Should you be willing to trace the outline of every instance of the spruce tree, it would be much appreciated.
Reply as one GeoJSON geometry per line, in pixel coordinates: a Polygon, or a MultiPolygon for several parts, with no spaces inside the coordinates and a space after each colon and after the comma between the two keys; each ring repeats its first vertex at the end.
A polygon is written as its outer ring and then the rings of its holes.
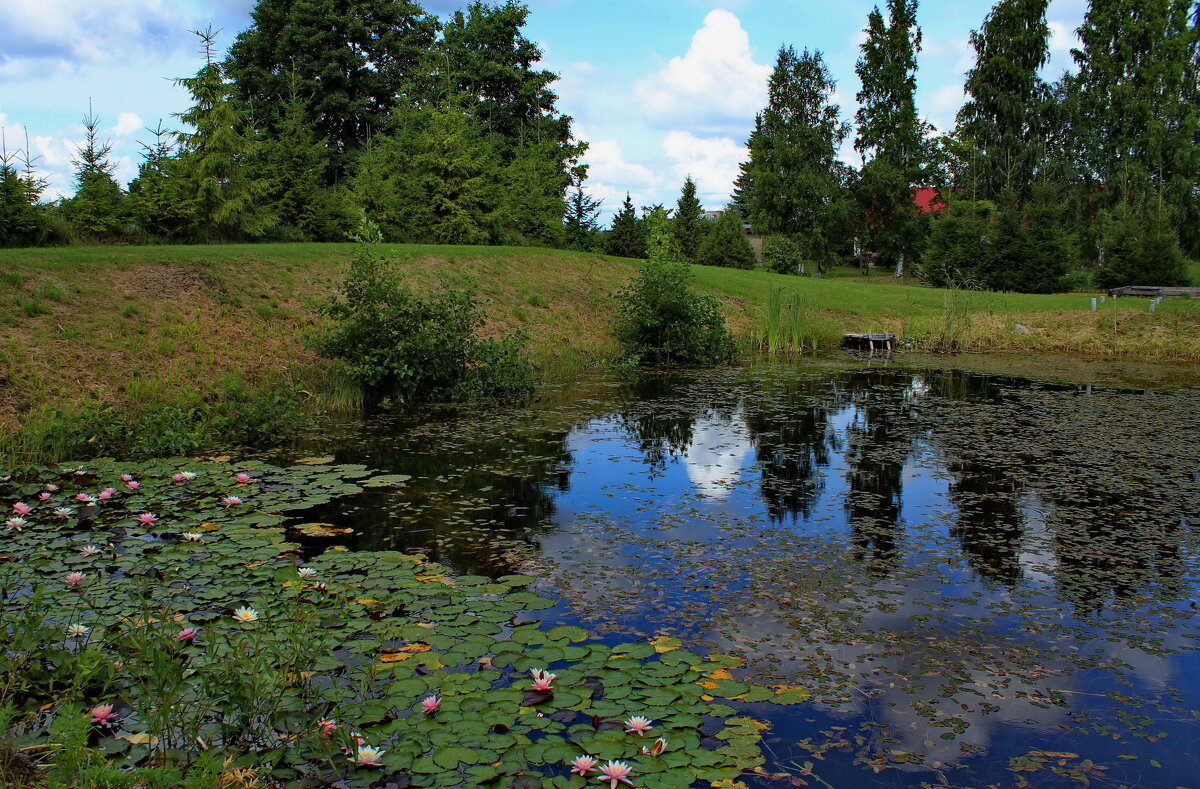
{"type": "Polygon", "coordinates": [[[1124,201],[1100,214],[1098,221],[1102,229],[1102,259],[1094,275],[1095,285],[1106,289],[1130,285],[1163,286],[1184,286],[1189,284],[1185,257],[1180,249],[1169,208],[1161,198],[1152,198],[1148,201],[1124,201]]]}
{"type": "Polygon", "coordinates": [[[577,182],[568,195],[567,210],[564,217],[565,235],[568,248],[581,251],[592,251],[598,247],[598,224],[597,219],[602,207],[602,200],[590,196],[584,190],[581,182],[577,182]]]}
{"type": "Polygon", "coordinates": [[[100,141],[100,121],[90,108],[83,120],[85,136],[82,146],[78,147],[74,158],[76,194],[62,204],[61,211],[76,231],[89,238],[110,239],[118,235],[122,229],[123,191],[114,178],[115,166],[109,158],[112,151],[111,143],[100,141]]]}
{"type": "Polygon", "coordinates": [[[971,183],[976,199],[996,199],[1004,189],[1013,189],[1021,200],[1027,197],[1034,179],[1047,155],[1045,122],[1048,110],[1049,90],[1038,74],[1048,58],[1049,29],[1046,19],[1047,0],[1000,0],[977,31],[971,33],[970,40],[976,52],[976,64],[967,74],[965,89],[969,98],[958,113],[958,138],[972,141],[976,150],[961,178],[971,183]]]}
{"type": "Polygon", "coordinates": [[[863,156],[864,164],[855,187],[859,210],[859,239],[871,249],[895,261],[895,276],[903,277],[906,259],[923,244],[925,224],[912,199],[913,188],[923,183],[925,167],[930,158],[926,136],[929,127],[917,116],[914,98],[917,65],[916,56],[921,47],[921,32],[916,22],[917,0],[888,0],[889,17],[886,23],[877,7],[869,14],[865,42],[861,45],[862,55],[855,66],[862,85],[857,97],[861,106],[856,115],[858,128],[855,149],[863,156]]]}
{"type": "MultiPolygon", "coordinates": [[[[737,211],[744,222],[748,222],[750,217],[750,210],[752,179],[750,169],[751,165],[750,161],[745,161],[739,164],[739,172],[734,182],[729,205],[737,211]]],[[[755,119],[755,127],[747,141],[746,146],[747,150],[752,151],[754,147],[756,137],[760,132],[762,125],[762,113],[757,113],[755,119]]]]}
{"type": "Polygon", "coordinates": [[[257,153],[258,142],[244,130],[245,116],[233,98],[233,86],[225,80],[222,66],[214,59],[215,35],[211,28],[205,31],[191,31],[200,38],[205,63],[194,76],[177,79],[177,83],[187,88],[195,103],[178,117],[194,130],[179,133],[180,153],[178,164],[185,197],[193,206],[198,230],[204,236],[222,238],[259,237],[275,224],[276,219],[265,203],[267,184],[252,179],[246,165],[257,153]]]}
{"type": "Polygon", "coordinates": [[[1065,227],[1061,186],[1039,180],[1030,187],[1028,197],[1022,201],[1015,201],[1015,190],[1009,190],[1002,205],[1002,215],[997,232],[997,246],[996,257],[1002,261],[1003,271],[998,282],[1000,289],[1026,293],[1060,293],[1065,287],[1065,277],[1077,257],[1074,240],[1065,227]]]}
{"type": "Polygon", "coordinates": [[[804,247],[811,260],[831,262],[840,239],[838,231],[839,204],[843,198],[843,183],[836,150],[848,133],[848,126],[839,120],[839,108],[830,102],[835,86],[819,52],[805,51],[798,55],[791,46],[781,48],[768,87],[768,106],[763,110],[761,127],[751,140],[749,172],[750,220],[756,234],[788,234],[804,247]]]}
{"type": "Polygon", "coordinates": [[[605,251],[611,255],[623,257],[645,259],[647,252],[646,226],[638,217],[628,192],[621,209],[614,217],[611,228],[605,239],[605,251]]]}
{"type": "Polygon", "coordinates": [[[31,246],[39,242],[45,229],[46,219],[44,207],[38,204],[46,183],[34,173],[33,159],[28,152],[28,140],[24,152],[25,173],[23,177],[17,167],[22,150],[9,153],[2,129],[0,129],[0,247],[14,247],[31,246]]]}
{"type": "Polygon", "coordinates": [[[172,239],[180,237],[193,228],[195,220],[194,205],[185,197],[178,165],[178,152],[173,133],[163,128],[161,120],[152,132],[155,139],[152,144],[143,144],[143,157],[137,176],[129,185],[128,201],[130,218],[141,233],[152,238],[172,239]]]}
{"type": "Polygon", "coordinates": [[[672,222],[672,230],[681,251],[688,262],[698,262],[698,253],[707,229],[703,217],[703,208],[696,196],[696,186],[690,175],[686,177],[672,222]]]}
{"type": "Polygon", "coordinates": [[[705,237],[698,252],[698,262],[706,265],[745,269],[753,269],[755,262],[754,251],[743,230],[740,214],[731,207],[723,211],[705,237]]]}
{"type": "Polygon", "coordinates": [[[252,24],[236,38],[226,58],[226,72],[236,86],[236,95],[248,110],[252,126],[274,132],[282,124],[295,76],[297,93],[308,103],[306,116],[313,120],[317,138],[327,141],[334,161],[328,177],[335,178],[347,170],[351,157],[371,134],[389,129],[393,109],[423,102],[430,91],[427,56],[435,41],[440,24],[413,0],[258,0],[251,14],[252,24]]]}

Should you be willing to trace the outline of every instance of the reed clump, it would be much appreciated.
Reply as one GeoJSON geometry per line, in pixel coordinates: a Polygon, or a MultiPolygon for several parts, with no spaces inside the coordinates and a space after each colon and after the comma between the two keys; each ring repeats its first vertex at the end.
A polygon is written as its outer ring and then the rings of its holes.
{"type": "Polygon", "coordinates": [[[770,357],[786,357],[817,353],[824,349],[836,348],[841,338],[841,330],[830,318],[824,315],[799,294],[792,292],[785,294],[780,288],[773,288],[768,293],[757,323],[751,334],[752,346],[770,357]]]}

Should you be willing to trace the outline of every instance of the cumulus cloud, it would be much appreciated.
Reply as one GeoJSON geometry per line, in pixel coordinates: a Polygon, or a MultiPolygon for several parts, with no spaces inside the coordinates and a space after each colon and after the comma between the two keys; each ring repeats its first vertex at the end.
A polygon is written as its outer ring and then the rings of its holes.
{"type": "Polygon", "coordinates": [[[159,53],[175,50],[186,35],[187,22],[178,4],[157,0],[107,0],[103,4],[82,0],[7,0],[0,4],[0,70],[7,75],[27,75],[34,69],[48,64],[60,68],[69,68],[81,64],[113,62],[128,57],[130,49],[159,53]]]}
{"type": "MultiPolygon", "coordinates": [[[[602,216],[607,218],[619,210],[628,191],[636,207],[657,202],[656,192],[662,181],[658,174],[645,165],[627,160],[619,143],[614,139],[589,141],[589,147],[581,161],[589,166],[586,189],[591,195],[602,200],[602,216]]],[[[587,138],[581,132],[580,138],[587,138]]]]}
{"type": "Polygon", "coordinates": [[[741,163],[747,159],[749,154],[744,145],[727,137],[701,138],[687,131],[671,130],[663,140],[663,151],[679,181],[690,175],[696,183],[697,191],[702,203],[708,208],[719,209],[727,204],[741,163]]]}
{"type": "Polygon", "coordinates": [[[141,117],[135,113],[129,112],[121,112],[118,117],[117,123],[107,131],[112,135],[118,137],[128,137],[139,133],[144,128],[145,124],[141,117]]]}
{"type": "Polygon", "coordinates": [[[686,55],[672,58],[663,69],[637,83],[635,95],[645,115],[662,128],[676,128],[681,125],[703,132],[724,133],[744,129],[753,117],[766,104],[767,82],[772,67],[753,61],[748,35],[735,14],[720,9],[709,12],[700,31],[696,31],[686,55]]]}

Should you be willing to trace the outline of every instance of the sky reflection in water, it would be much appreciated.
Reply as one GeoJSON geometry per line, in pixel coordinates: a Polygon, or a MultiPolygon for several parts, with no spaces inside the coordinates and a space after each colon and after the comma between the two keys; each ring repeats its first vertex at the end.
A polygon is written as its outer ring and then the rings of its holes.
{"type": "Polygon", "coordinates": [[[819,755],[817,774],[834,786],[1005,785],[1079,785],[1079,778],[1111,785],[1199,786],[1200,743],[1197,610],[1200,392],[1143,393],[1056,386],[951,371],[844,370],[818,374],[775,368],[645,375],[630,380],[585,382],[566,395],[523,409],[455,409],[381,421],[324,442],[340,459],[416,476],[397,501],[366,497],[354,513],[324,513],[324,518],[350,517],[367,547],[423,548],[440,561],[474,572],[526,571],[542,579],[538,590],[563,601],[548,617],[582,625],[609,641],[671,633],[703,649],[742,655],[747,679],[811,688],[814,704],[790,709],[747,703],[746,712],[774,724],[768,739],[778,772],[819,755]]]}

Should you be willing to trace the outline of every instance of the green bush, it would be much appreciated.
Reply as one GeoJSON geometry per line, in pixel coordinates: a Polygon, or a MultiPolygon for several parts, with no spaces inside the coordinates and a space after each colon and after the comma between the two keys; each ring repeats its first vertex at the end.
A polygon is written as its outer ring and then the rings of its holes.
{"type": "Polygon", "coordinates": [[[481,339],[476,336],[484,321],[472,288],[456,288],[447,283],[434,295],[418,295],[402,283],[393,263],[376,255],[374,242],[366,240],[355,254],[337,295],[321,308],[332,321],[310,344],[320,355],[336,360],[341,371],[362,387],[367,403],[377,403],[388,397],[407,401],[437,399],[454,400],[528,395],[532,390],[533,368],[521,353],[525,336],[518,334],[499,339],[481,339]]]}
{"type": "Polygon", "coordinates": [[[730,357],[733,350],[732,338],[726,329],[719,302],[713,296],[697,293],[690,288],[692,274],[687,264],[653,259],[643,264],[640,273],[615,295],[618,305],[615,333],[629,359],[635,363],[698,364],[717,363],[730,357]]]}
{"type": "Polygon", "coordinates": [[[743,230],[741,216],[735,211],[725,210],[709,230],[699,247],[698,262],[708,265],[728,267],[740,269],[753,269],[755,262],[754,251],[743,230]]]}
{"type": "Polygon", "coordinates": [[[765,240],[763,252],[763,259],[765,267],[770,271],[781,274],[798,274],[803,275],[809,262],[804,259],[803,249],[793,240],[786,236],[774,236],[765,240]]]}

